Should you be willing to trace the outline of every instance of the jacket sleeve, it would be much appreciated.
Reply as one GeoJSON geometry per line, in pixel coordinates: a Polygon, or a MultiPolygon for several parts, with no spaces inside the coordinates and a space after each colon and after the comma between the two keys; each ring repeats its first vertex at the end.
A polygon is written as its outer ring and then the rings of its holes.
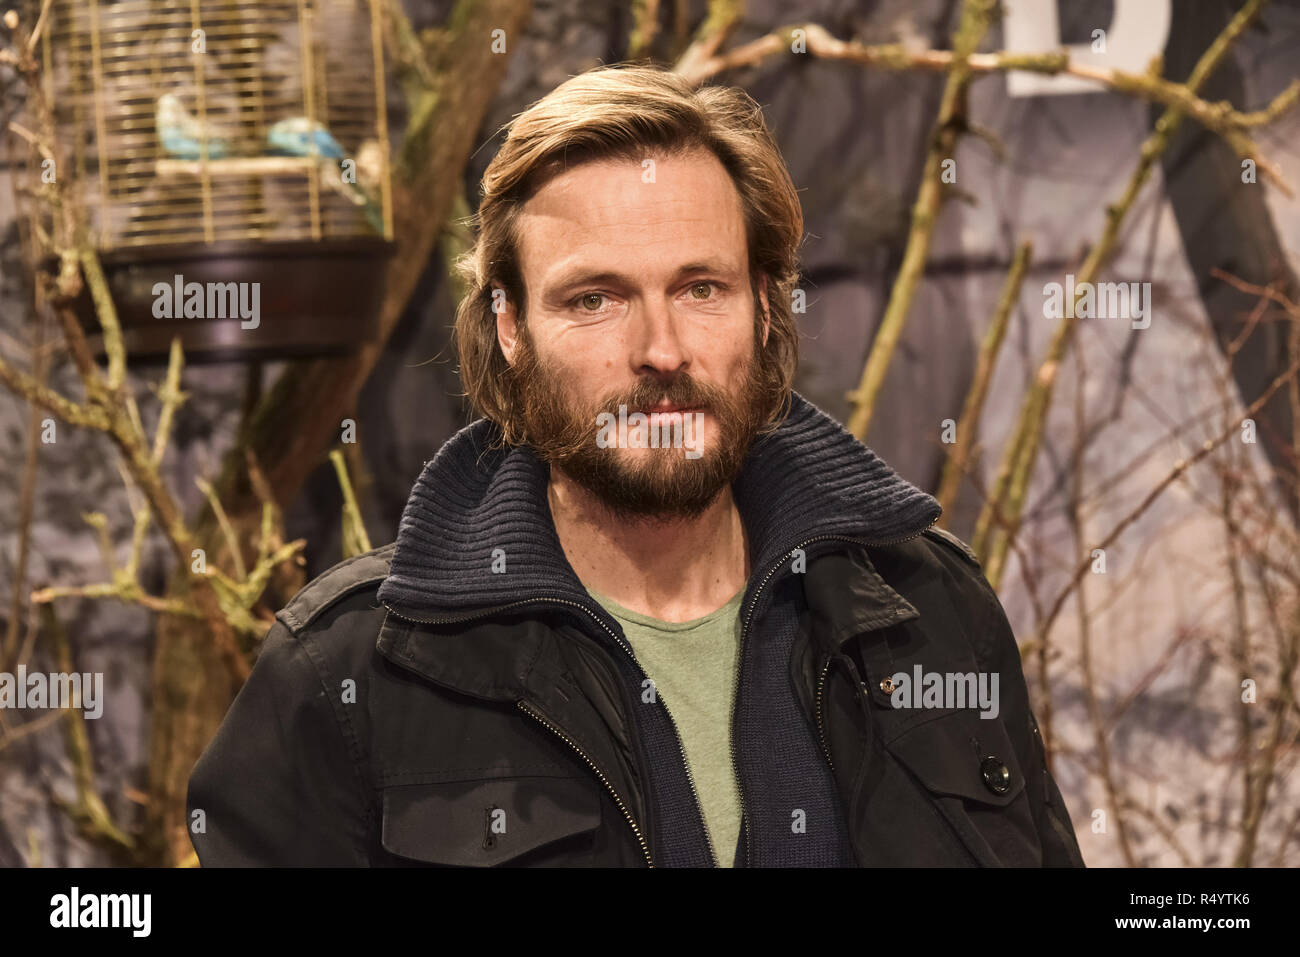
{"type": "Polygon", "coordinates": [[[367,866],[367,810],[361,774],[343,727],[339,686],[328,686],[305,644],[278,620],[266,637],[259,658],[215,735],[193,769],[187,793],[187,821],[192,842],[202,866],[367,866]]]}
{"type": "Polygon", "coordinates": [[[1046,766],[1044,748],[1036,720],[1030,710],[1029,715],[1035,755],[1034,769],[1041,769],[1044,796],[1041,803],[1035,800],[1034,810],[1039,822],[1039,829],[1044,851],[1044,866],[1062,866],[1081,867],[1085,866],[1069,814],[1062,795],[1052,775],[1046,766]]]}
{"type": "Polygon", "coordinates": [[[984,647],[978,650],[980,659],[986,669],[999,675],[1003,719],[1023,769],[1031,807],[1043,852],[1042,864],[1046,867],[1085,867],[1070,817],[1061,793],[1046,764],[1044,745],[1028,699],[1028,690],[1023,672],[1019,647],[1002,605],[981,571],[975,570],[974,574],[987,603],[986,625],[979,631],[984,647]]]}

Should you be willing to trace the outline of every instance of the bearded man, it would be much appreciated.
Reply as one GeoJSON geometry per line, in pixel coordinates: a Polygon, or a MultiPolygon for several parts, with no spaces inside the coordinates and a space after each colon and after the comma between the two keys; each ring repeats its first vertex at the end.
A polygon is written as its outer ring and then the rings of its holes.
{"type": "Polygon", "coordinates": [[[1083,865],[1065,803],[1047,767],[1009,622],[968,547],[935,526],[939,505],[791,388],[799,352],[792,305],[803,224],[797,193],[757,105],[739,89],[691,86],[669,72],[639,66],[597,69],[570,79],[516,118],[483,179],[475,248],[461,263],[468,286],[454,330],[464,390],[481,417],[446,442],[415,483],[394,544],[342,562],[309,584],[277,616],[252,673],[189,782],[192,839],[202,865],[663,866],[1083,865]]]}

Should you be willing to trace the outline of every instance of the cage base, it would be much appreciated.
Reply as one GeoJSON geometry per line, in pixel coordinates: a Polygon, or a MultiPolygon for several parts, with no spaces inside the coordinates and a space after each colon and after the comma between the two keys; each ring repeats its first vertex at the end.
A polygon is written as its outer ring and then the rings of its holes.
{"type": "MultiPolygon", "coordinates": [[[[295,358],[349,354],[376,338],[386,267],[395,245],[382,239],[310,242],[240,242],[124,248],[101,252],[104,273],[116,308],[129,361],[134,365],[166,362],[172,339],[179,335],[188,363],[198,363],[295,358]]],[[[89,293],[84,288],[76,306],[92,350],[104,357],[103,339],[89,293]]]]}

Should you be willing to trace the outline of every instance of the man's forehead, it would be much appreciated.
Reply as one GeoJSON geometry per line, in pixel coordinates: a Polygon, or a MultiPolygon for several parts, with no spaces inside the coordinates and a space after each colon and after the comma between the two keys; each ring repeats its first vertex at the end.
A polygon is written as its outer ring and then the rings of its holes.
{"type": "Polygon", "coordinates": [[[585,267],[597,271],[627,264],[630,256],[645,264],[677,267],[698,260],[712,260],[719,266],[743,264],[745,256],[745,225],[739,195],[724,166],[707,150],[672,156],[649,156],[653,167],[631,158],[591,161],[562,172],[539,189],[521,209],[518,223],[522,264],[527,271],[547,280],[585,267]]]}

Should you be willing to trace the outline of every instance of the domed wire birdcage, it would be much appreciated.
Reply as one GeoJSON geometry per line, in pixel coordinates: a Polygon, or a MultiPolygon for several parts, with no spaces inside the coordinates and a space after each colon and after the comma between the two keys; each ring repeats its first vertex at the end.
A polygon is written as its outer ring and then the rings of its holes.
{"type": "Polygon", "coordinates": [[[135,358],[161,357],[177,333],[191,357],[201,360],[263,355],[309,355],[349,350],[373,335],[386,258],[392,250],[392,218],[380,0],[53,0],[43,49],[48,87],[121,319],[128,351],[135,358]],[[180,300],[158,307],[164,284],[174,282],[176,296],[217,283],[258,284],[259,321],[183,309],[180,300]]]}

